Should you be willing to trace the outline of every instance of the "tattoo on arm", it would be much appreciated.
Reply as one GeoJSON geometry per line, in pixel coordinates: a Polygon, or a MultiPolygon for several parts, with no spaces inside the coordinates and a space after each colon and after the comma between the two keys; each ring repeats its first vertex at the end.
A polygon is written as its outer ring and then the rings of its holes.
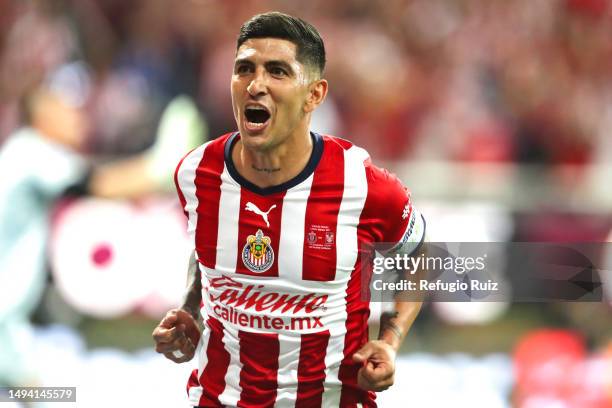
{"type": "MultiPolygon", "coordinates": [[[[404,297],[407,293],[400,291],[395,293],[395,308],[393,312],[382,313],[380,321],[380,326],[379,339],[387,342],[397,351],[412,325],[421,308],[423,300],[423,294],[419,293],[417,299],[408,298],[404,297]]],[[[416,251],[410,246],[402,245],[394,251],[396,254],[405,255],[412,257],[426,256],[426,248],[421,246],[416,251]]],[[[412,280],[425,278],[425,269],[421,268],[417,268],[415,272],[398,271],[397,278],[405,278],[412,280]],[[404,273],[408,273],[411,277],[405,277],[404,273]]]]}
{"type": "Polygon", "coordinates": [[[393,320],[400,314],[397,312],[386,312],[381,315],[380,323],[379,340],[387,330],[393,333],[400,341],[402,338],[402,331],[398,326],[393,320]]]}
{"type": "Polygon", "coordinates": [[[201,274],[194,250],[190,258],[187,277],[187,290],[180,308],[190,313],[197,321],[199,312],[201,299],[201,292],[202,288],[201,283],[201,274]]]}

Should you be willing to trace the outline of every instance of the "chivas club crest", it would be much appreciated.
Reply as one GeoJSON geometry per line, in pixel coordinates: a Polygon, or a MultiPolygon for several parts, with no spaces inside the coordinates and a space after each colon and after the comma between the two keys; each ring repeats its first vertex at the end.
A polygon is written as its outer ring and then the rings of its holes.
{"type": "Polygon", "coordinates": [[[311,231],[310,231],[307,237],[310,244],[312,244],[316,243],[317,239],[317,236],[315,232],[311,231]]]}
{"type": "Polygon", "coordinates": [[[314,224],[309,226],[309,231],[306,235],[306,239],[305,243],[307,248],[315,250],[333,250],[335,243],[335,233],[329,225],[318,224],[314,224]]]}
{"type": "Polygon", "coordinates": [[[274,261],[274,254],[270,237],[265,236],[261,230],[258,230],[255,235],[249,235],[247,238],[247,242],[242,251],[242,258],[245,265],[250,271],[257,273],[262,273],[268,270],[272,265],[274,261]]]}

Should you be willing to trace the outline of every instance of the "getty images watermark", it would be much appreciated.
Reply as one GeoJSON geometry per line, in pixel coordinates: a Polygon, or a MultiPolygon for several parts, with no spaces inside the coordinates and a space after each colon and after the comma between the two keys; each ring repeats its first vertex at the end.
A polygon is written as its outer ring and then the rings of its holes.
{"type": "Polygon", "coordinates": [[[419,249],[409,255],[397,249],[389,250],[390,245],[383,244],[361,249],[371,257],[364,256],[362,266],[367,273],[362,274],[362,299],[374,301],[391,301],[396,300],[413,301],[428,300],[433,301],[456,302],[492,301],[527,302],[575,301],[600,302],[605,299],[605,283],[610,277],[610,265],[606,266],[609,258],[612,263],[612,243],[423,243],[419,249]]]}

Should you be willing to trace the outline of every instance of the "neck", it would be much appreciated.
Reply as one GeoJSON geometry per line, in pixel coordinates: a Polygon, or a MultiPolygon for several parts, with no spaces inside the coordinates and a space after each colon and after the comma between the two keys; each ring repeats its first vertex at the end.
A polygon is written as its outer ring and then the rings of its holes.
{"type": "Polygon", "coordinates": [[[246,179],[260,188],[264,188],[279,185],[292,179],[298,175],[306,166],[310,158],[313,147],[312,139],[309,132],[306,132],[297,137],[291,137],[279,145],[270,149],[260,150],[247,147],[240,139],[232,150],[232,159],[237,171],[246,179]]]}

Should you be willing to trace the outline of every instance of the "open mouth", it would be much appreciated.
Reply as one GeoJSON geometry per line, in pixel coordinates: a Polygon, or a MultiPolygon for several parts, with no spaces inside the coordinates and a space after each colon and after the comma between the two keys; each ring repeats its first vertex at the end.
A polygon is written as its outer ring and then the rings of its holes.
{"type": "Polygon", "coordinates": [[[262,128],[270,118],[271,116],[269,112],[265,107],[261,106],[250,106],[245,109],[245,117],[248,123],[249,127],[256,128],[262,128]]]}

